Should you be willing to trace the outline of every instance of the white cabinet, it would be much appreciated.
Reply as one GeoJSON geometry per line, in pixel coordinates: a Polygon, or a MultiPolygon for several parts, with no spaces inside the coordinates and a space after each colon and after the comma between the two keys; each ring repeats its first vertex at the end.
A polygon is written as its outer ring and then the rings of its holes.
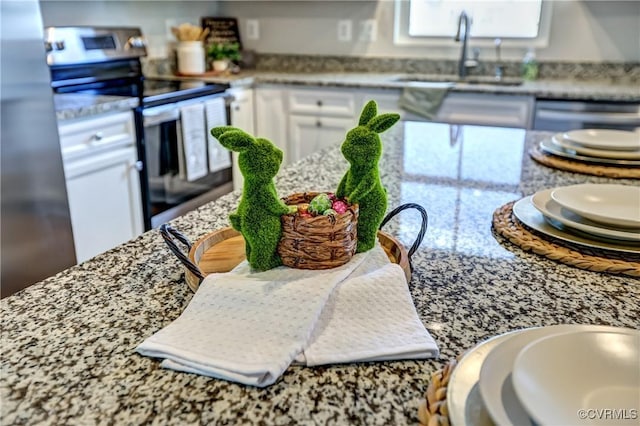
{"type": "Polygon", "coordinates": [[[290,115],[290,131],[291,141],[296,142],[291,144],[291,158],[296,161],[327,147],[340,144],[344,139],[347,132],[354,127],[354,120],[350,118],[330,117],[314,116],[290,115]]]}
{"type": "Polygon", "coordinates": [[[400,91],[396,89],[381,89],[379,90],[363,89],[356,92],[356,104],[357,108],[356,115],[358,119],[363,108],[370,100],[374,100],[377,105],[379,114],[386,113],[397,113],[404,117],[404,111],[397,105],[400,98],[400,91]]]}
{"type": "Polygon", "coordinates": [[[144,230],[139,174],[140,167],[135,142],[135,130],[132,112],[125,112],[100,115],[60,122],[59,128],[67,190],[77,261],[81,262],[131,239],[141,234],[144,230]]]}
{"type": "MultiPolygon", "coordinates": [[[[255,135],[254,114],[254,89],[233,88],[227,91],[234,98],[230,106],[230,115],[231,125],[240,129],[252,135],[255,135]]],[[[238,166],[238,153],[232,152],[233,163],[232,167],[233,179],[233,188],[236,189],[242,188],[243,182],[243,178],[238,166]]]]}
{"type": "Polygon", "coordinates": [[[255,133],[254,118],[254,89],[237,88],[233,88],[226,91],[234,98],[230,105],[231,125],[238,128],[239,128],[252,135],[255,133]]]}
{"type": "Polygon", "coordinates": [[[336,89],[312,88],[297,88],[288,90],[289,120],[289,142],[292,161],[297,161],[323,148],[340,144],[349,130],[357,125],[356,112],[356,97],[353,91],[348,91],[336,89]]]}
{"type": "Polygon", "coordinates": [[[455,92],[447,94],[437,114],[437,121],[459,124],[468,124],[523,128],[527,129],[531,128],[535,100],[534,96],[498,95],[494,94],[464,93],[455,92]]]}
{"type": "Polygon", "coordinates": [[[290,163],[289,154],[289,143],[287,134],[288,124],[286,96],[287,91],[279,87],[260,86],[255,89],[255,135],[269,140],[281,149],[284,154],[282,166],[284,166],[290,163]]]}

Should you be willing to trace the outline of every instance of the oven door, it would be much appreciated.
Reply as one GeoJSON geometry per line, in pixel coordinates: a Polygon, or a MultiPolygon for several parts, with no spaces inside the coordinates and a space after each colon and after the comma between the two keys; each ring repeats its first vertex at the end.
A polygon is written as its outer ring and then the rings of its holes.
{"type": "Polygon", "coordinates": [[[151,227],[155,228],[165,222],[196,208],[225,194],[232,190],[231,164],[231,154],[209,135],[209,128],[215,125],[227,125],[229,115],[224,96],[214,96],[142,109],[144,146],[148,194],[148,201],[151,227]]]}

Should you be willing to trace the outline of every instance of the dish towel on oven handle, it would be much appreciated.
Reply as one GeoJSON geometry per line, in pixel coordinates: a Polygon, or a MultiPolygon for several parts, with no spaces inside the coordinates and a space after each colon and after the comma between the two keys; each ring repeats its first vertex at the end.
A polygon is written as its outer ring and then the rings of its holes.
{"type": "Polygon", "coordinates": [[[218,97],[205,102],[206,128],[208,153],[209,169],[211,173],[231,167],[231,155],[229,151],[221,145],[219,141],[211,134],[210,130],[214,127],[228,125],[227,118],[225,101],[225,97],[218,97]]]}
{"type": "Polygon", "coordinates": [[[208,173],[206,158],[206,132],[204,120],[204,107],[202,103],[197,103],[180,107],[181,125],[181,133],[182,141],[178,144],[179,164],[179,170],[180,176],[190,182],[203,177],[208,173]]]}
{"type": "Polygon", "coordinates": [[[390,263],[381,247],[377,246],[371,251],[355,255],[350,262],[340,267],[321,271],[300,270],[281,267],[259,273],[251,273],[245,261],[230,273],[208,275],[181,316],[171,324],[145,340],[136,350],[143,355],[164,358],[162,367],[263,387],[274,383],[294,360],[311,365],[363,361],[438,357],[437,345],[419,319],[410,297],[402,269],[397,265],[390,263]]]}

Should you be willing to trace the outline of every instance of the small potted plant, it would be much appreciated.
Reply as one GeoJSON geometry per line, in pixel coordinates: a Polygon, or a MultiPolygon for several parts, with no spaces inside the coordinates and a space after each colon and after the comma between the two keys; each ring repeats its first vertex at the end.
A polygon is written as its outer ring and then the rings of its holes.
{"type": "Polygon", "coordinates": [[[211,64],[211,68],[215,71],[225,71],[229,66],[230,62],[237,62],[241,59],[240,48],[238,42],[216,42],[211,44],[207,48],[207,56],[211,64]]]}

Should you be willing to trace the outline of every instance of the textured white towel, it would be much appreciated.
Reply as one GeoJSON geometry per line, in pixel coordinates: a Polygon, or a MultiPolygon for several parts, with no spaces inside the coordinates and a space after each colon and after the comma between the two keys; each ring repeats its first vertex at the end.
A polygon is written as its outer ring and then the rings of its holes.
{"type": "Polygon", "coordinates": [[[180,163],[180,173],[181,177],[191,181],[199,179],[207,174],[206,147],[206,131],[204,121],[204,106],[200,103],[180,107],[181,125],[181,131],[182,143],[178,144],[180,163]]]}
{"type": "Polygon", "coordinates": [[[219,97],[205,102],[206,125],[207,127],[208,149],[209,171],[213,173],[220,170],[231,167],[231,156],[228,150],[222,146],[218,140],[210,134],[210,130],[215,127],[227,125],[227,117],[224,97],[219,97]]]}
{"type": "Polygon", "coordinates": [[[189,305],[178,319],[143,342],[136,350],[143,355],[164,358],[163,367],[205,375],[257,386],[266,386],[274,383],[295,358],[310,365],[341,362],[437,357],[437,346],[418,318],[409,295],[402,269],[388,261],[383,250],[379,246],[369,252],[356,255],[347,265],[324,271],[305,271],[282,267],[259,273],[251,273],[245,262],[229,273],[208,275],[189,305]]]}

